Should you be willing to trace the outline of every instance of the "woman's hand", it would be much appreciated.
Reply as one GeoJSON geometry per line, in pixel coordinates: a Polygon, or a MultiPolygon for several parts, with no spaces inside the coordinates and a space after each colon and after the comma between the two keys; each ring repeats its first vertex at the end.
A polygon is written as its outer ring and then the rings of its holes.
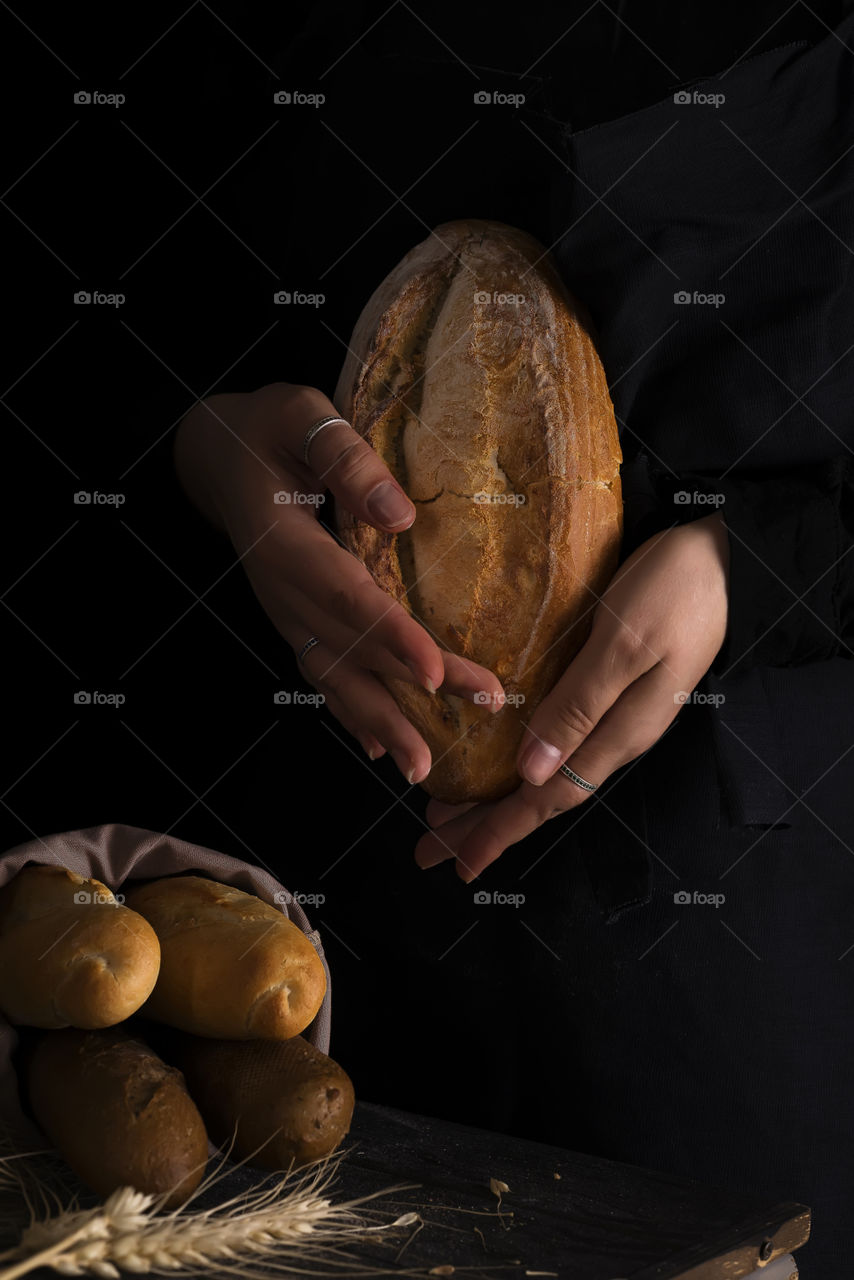
{"type": "Polygon", "coordinates": [[[481,690],[500,696],[501,682],[486,669],[440,649],[426,629],[376,584],[367,569],[324,528],[322,502],[325,488],[356,517],[388,532],[401,532],[413,523],[416,510],[373,449],[347,423],[333,423],[319,432],[310,447],[310,468],[303,461],[303,439],[312,423],[337,411],[321,391],[305,386],[278,382],[251,393],[212,396],[196,405],[180,424],[175,446],[176,467],[187,493],[203,513],[230,536],[263,609],[297,654],[312,634],[320,641],[305,655],[303,675],[324,695],[331,713],[356,737],[373,760],[388,750],[409,782],[423,780],[432,765],[428,746],[399,710],[377,673],[474,699],[481,690]]]}
{"type": "Polygon", "coordinates": [[[524,780],[517,790],[497,803],[453,807],[430,800],[426,818],[436,832],[423,835],[416,848],[416,863],[425,868],[456,856],[458,874],[468,883],[512,845],[550,818],[583,804],[591,795],[556,770],[564,762],[583,779],[598,786],[618,768],[645,752],[662,735],[718,653],[726,632],[728,593],[728,540],[722,516],[716,514],[654,536],[634,552],[620,568],[596,608],[590,636],[558,683],[531,715],[516,762],[524,780]]]}

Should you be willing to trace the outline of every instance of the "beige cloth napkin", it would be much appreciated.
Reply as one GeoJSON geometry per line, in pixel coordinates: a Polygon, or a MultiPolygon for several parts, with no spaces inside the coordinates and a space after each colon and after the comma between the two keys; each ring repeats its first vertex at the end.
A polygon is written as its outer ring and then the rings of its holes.
{"type": "MultiPolygon", "coordinates": [[[[166,835],[115,823],[97,827],[47,836],[15,847],[0,857],[0,888],[28,863],[61,865],[88,878],[97,878],[118,894],[126,879],[145,879],[181,873],[204,872],[210,877],[253,894],[281,910],[311,939],[326,970],[327,990],[321,1007],[304,1036],[323,1053],[329,1053],[331,1014],[331,978],[318,931],[312,929],[301,904],[273,896],[287,891],[270,873],[232,857],[166,835]]],[[[18,1084],[11,1057],[18,1041],[16,1030],[0,1015],[0,1119],[18,1140],[29,1147],[45,1145],[43,1135],[24,1117],[19,1103],[18,1084]]]]}

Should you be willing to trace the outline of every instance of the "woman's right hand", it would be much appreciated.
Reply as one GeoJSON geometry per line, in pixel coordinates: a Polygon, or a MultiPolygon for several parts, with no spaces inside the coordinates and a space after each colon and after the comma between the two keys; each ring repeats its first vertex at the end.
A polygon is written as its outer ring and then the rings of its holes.
{"type": "Polygon", "coordinates": [[[305,678],[324,695],[329,709],[374,760],[388,750],[408,782],[421,782],[432,766],[429,749],[378,677],[386,675],[474,700],[477,693],[502,694],[498,677],[484,668],[438,647],[426,629],[374,582],[370,572],[321,525],[316,500],[293,501],[295,493],[320,498],[326,488],[357,518],[388,532],[402,532],[414,522],[415,509],[375,451],[346,423],[329,424],[311,442],[309,468],[302,457],[304,435],[315,420],[337,413],[329,398],[313,387],[277,382],[250,393],[216,395],[198,403],[184,418],[176,436],[175,455],[179,477],[192,502],[232,540],[260,603],[282,636],[298,654],[310,635],[319,638],[300,664],[305,678]],[[292,495],[290,503],[275,499],[282,491],[292,495]]]}

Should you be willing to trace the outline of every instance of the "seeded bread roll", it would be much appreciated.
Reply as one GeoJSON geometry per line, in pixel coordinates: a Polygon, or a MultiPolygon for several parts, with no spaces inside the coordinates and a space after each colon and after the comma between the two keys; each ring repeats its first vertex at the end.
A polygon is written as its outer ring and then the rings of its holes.
{"type": "Polygon", "coordinates": [[[170,1058],[180,1066],[214,1143],[227,1145],[234,1138],[232,1156],[269,1170],[297,1167],[333,1152],[349,1130],[355,1102],[353,1085],[342,1067],[298,1035],[284,1043],[265,1041],[242,1042],[209,1040],[179,1034],[169,1043],[170,1058]]]}
{"type": "Polygon", "coordinates": [[[186,1090],[181,1072],[161,1061],[144,1043],[119,1029],[90,1032],[69,1029],[46,1033],[31,1055],[26,1078],[30,1104],[37,1122],[78,1176],[94,1191],[104,1198],[123,1185],[154,1195],[169,1192],[165,1207],[174,1207],[184,1202],[200,1183],[207,1162],[208,1138],[201,1116],[186,1090]]]}
{"type": "Polygon", "coordinates": [[[336,506],[341,541],[369,568],[375,580],[429,630],[440,646],[493,670],[509,698],[498,714],[440,690],[435,696],[405,681],[382,677],[403,712],[430,746],[434,766],[422,785],[429,794],[448,803],[496,800],[520,784],[515,761],[525,722],[588,636],[592,608],[616,569],[622,530],[619,439],[610,396],[585,312],[567,292],[545,248],[521,230],[493,221],[461,220],[441,225],[405,256],[374,292],[357,321],[334,396],[335,407],[378,452],[416,507],[416,522],[401,535],[378,531],[336,506]]]}
{"type": "Polygon", "coordinates": [[[44,1028],[75,1027],[89,1029],[111,1026],[131,1016],[150,995],[159,972],[160,948],[155,932],[141,916],[119,903],[105,884],[57,866],[31,865],[24,868],[0,890],[0,1009],[10,1022],[44,1028]]]}
{"type": "Polygon", "coordinates": [[[126,901],[150,923],[160,940],[161,964],[156,986],[141,1012],[145,1016],[197,1035],[226,1039],[287,1039],[303,1031],[317,1014],[326,991],[325,967],[311,941],[282,911],[239,889],[197,876],[181,876],[156,880],[130,889],[126,901]]]}

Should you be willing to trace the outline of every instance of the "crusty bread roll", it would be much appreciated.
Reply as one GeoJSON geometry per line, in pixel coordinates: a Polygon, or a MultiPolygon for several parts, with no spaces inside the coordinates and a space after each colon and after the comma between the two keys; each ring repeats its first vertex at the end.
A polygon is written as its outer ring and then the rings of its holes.
{"type": "Polygon", "coordinates": [[[197,1035],[235,1039],[288,1039],[305,1029],[317,1013],[326,991],[326,976],[322,961],[311,941],[281,911],[258,898],[230,886],[196,876],[180,876],[153,881],[129,890],[126,901],[151,923],[161,944],[161,966],[156,986],[142,1011],[143,1015],[197,1035]]]}
{"type": "Polygon", "coordinates": [[[171,1192],[164,1205],[171,1208],[184,1202],[200,1183],[207,1162],[208,1140],[202,1117],[185,1088],[182,1072],[162,1062],[144,1043],[118,1028],[91,1032],[69,1029],[45,1034],[30,1057],[26,1077],[30,1105],[38,1123],[74,1171],[93,1190],[104,1198],[123,1185],[151,1195],[171,1192]]]}
{"type": "Polygon", "coordinates": [[[295,1168],[333,1152],[349,1130],[355,1103],[352,1081],[338,1064],[299,1036],[284,1042],[260,1041],[238,1042],[180,1035],[170,1041],[169,1056],[183,1071],[188,1089],[200,1111],[213,1142],[227,1146],[233,1139],[232,1156],[263,1168],[280,1169],[295,1168]]]}
{"type": "Polygon", "coordinates": [[[377,582],[427,628],[440,645],[495,672],[509,697],[500,712],[391,678],[383,681],[430,748],[434,765],[422,785],[432,796],[449,803],[500,799],[520,783],[514,763],[526,720],[553,686],[588,634],[591,610],[616,569],[622,530],[619,439],[610,396],[585,313],[566,291],[544,246],[520,230],[492,221],[464,220],[443,224],[405,256],[374,292],[358,319],[334,396],[335,407],[378,452],[417,508],[415,523],[401,535],[381,532],[335,507],[341,541],[366,564],[377,582]]]}
{"type": "Polygon", "coordinates": [[[106,885],[57,866],[32,865],[24,867],[0,892],[0,1009],[11,1022],[44,1028],[74,1027],[91,1029],[110,1026],[131,1016],[148,997],[159,973],[160,949],[156,934],[143,918],[119,903],[106,885]]]}

